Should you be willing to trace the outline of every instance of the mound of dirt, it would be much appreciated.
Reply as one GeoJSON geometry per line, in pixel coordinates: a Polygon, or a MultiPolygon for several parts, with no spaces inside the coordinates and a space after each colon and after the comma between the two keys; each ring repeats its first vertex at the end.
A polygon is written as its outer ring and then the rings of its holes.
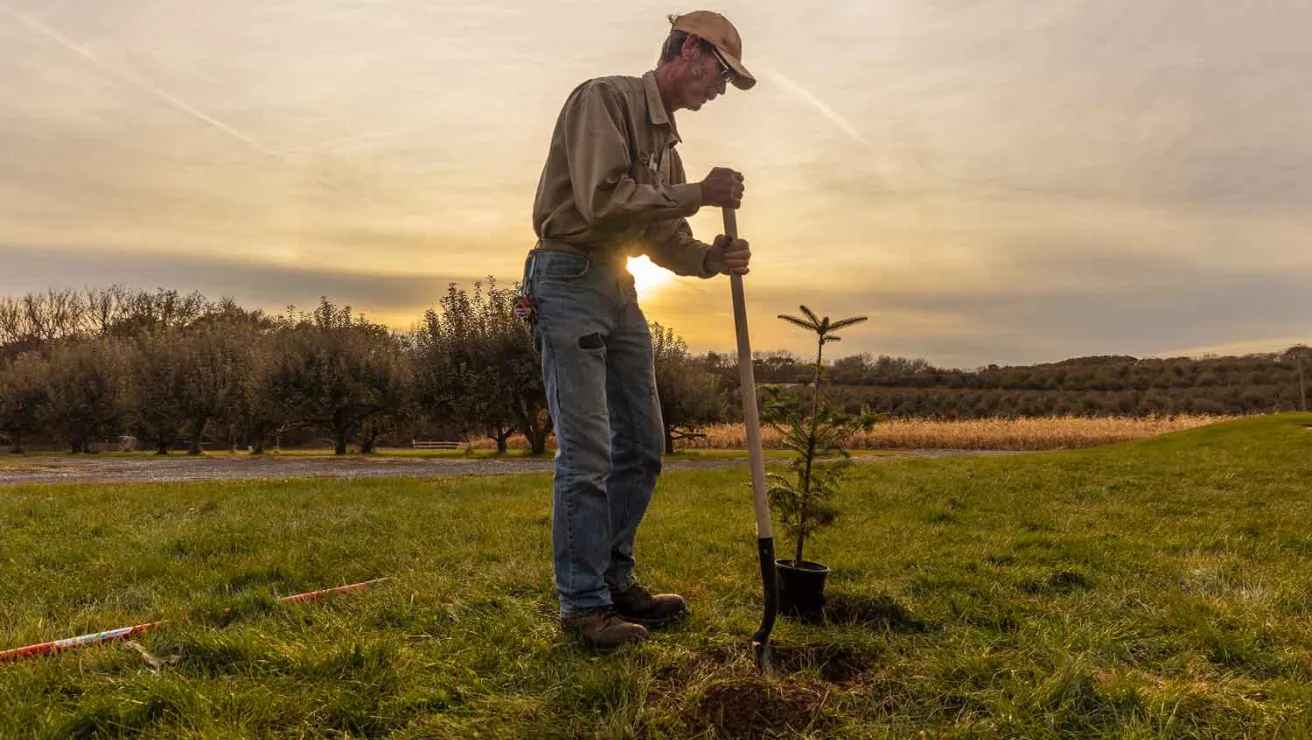
{"type": "Polygon", "coordinates": [[[714,727],[720,736],[737,740],[764,740],[770,738],[790,737],[807,730],[821,730],[826,726],[823,704],[828,695],[803,687],[772,683],[759,679],[717,683],[709,687],[694,707],[690,708],[690,719],[701,728],[714,727]]]}

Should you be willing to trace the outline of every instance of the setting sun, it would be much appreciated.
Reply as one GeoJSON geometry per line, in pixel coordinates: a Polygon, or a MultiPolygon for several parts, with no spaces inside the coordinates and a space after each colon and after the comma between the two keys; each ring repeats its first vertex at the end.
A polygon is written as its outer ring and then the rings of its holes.
{"type": "Polygon", "coordinates": [[[658,289],[668,283],[673,273],[651,262],[646,255],[628,258],[627,268],[634,277],[636,290],[640,299],[648,298],[654,295],[658,289]]]}

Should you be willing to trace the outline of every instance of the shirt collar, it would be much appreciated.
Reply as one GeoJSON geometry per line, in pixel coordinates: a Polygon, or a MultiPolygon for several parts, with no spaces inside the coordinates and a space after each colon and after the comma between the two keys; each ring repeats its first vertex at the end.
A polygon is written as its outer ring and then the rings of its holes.
{"type": "Polygon", "coordinates": [[[645,73],[642,78],[646,95],[649,119],[653,125],[668,127],[673,143],[680,143],[681,141],[673,115],[667,112],[661,98],[656,79],[656,72],[652,70],[645,73]]]}

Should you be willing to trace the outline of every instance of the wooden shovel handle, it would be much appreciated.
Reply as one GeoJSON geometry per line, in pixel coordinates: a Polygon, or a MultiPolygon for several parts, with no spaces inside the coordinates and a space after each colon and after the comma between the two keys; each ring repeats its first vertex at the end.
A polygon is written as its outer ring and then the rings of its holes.
{"type": "MultiPolygon", "coordinates": [[[[745,302],[744,282],[742,275],[730,274],[740,378],[740,389],[750,462],[757,535],[758,539],[772,538],[772,529],[766,491],[766,482],[760,423],[745,302]]],[[[731,239],[737,239],[736,210],[727,207],[723,209],[724,233],[731,239]]]]}

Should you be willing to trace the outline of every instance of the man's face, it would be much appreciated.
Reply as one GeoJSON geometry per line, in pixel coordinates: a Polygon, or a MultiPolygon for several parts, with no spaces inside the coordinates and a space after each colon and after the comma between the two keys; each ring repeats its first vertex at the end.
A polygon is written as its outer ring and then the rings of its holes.
{"type": "Polygon", "coordinates": [[[686,41],[683,55],[687,64],[679,86],[680,107],[695,111],[699,110],[702,106],[725,92],[729,77],[728,69],[713,51],[709,50],[695,37],[690,36],[686,41]]]}

